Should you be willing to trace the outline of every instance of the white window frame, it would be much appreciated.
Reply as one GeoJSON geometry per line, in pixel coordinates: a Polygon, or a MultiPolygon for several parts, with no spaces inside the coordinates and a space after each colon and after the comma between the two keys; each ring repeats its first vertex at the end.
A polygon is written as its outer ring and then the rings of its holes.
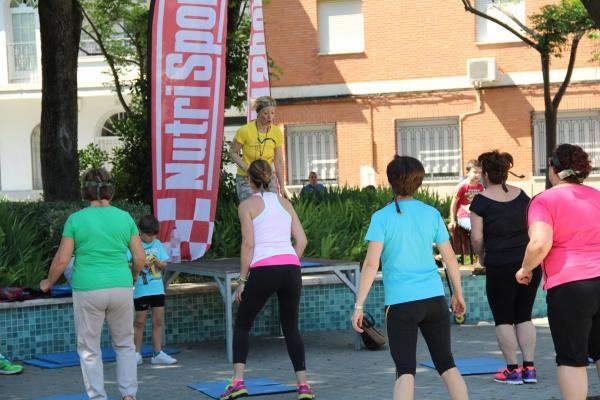
{"type": "MultiPolygon", "coordinates": [[[[558,113],[557,122],[557,145],[563,143],[568,143],[581,146],[589,155],[592,162],[593,169],[590,175],[600,175],[600,110],[594,110],[590,111],[563,111],[558,113]],[[573,128],[567,121],[572,121],[576,119],[580,119],[581,123],[588,124],[588,131],[583,134],[584,140],[578,140],[574,137],[573,128]]],[[[545,116],[543,112],[537,112],[533,114],[532,124],[533,160],[533,172],[534,176],[544,176],[546,171],[548,156],[546,155],[545,140],[545,116]]]]}
{"type": "Polygon", "coordinates": [[[363,4],[362,0],[318,0],[317,3],[319,42],[319,55],[351,54],[362,53],[365,51],[364,39],[364,25],[363,4]]]}
{"type": "MultiPolygon", "coordinates": [[[[107,152],[110,158],[114,155],[114,150],[121,146],[121,139],[117,136],[104,135],[102,134],[106,126],[112,118],[116,115],[121,117],[125,115],[125,112],[121,109],[116,109],[104,114],[102,118],[99,121],[94,139],[94,143],[103,150],[107,152]]],[[[105,166],[107,169],[111,169],[112,165],[110,163],[105,166]]]]}
{"type": "Polygon", "coordinates": [[[31,133],[30,140],[32,182],[32,190],[43,190],[42,172],[41,161],[41,134],[40,123],[34,127],[31,133]]]}
{"type": "Polygon", "coordinates": [[[316,171],[320,183],[329,184],[337,184],[339,179],[338,168],[337,131],[335,123],[318,124],[286,125],[285,130],[287,157],[286,157],[288,185],[302,185],[308,183],[308,175],[310,171],[316,171]],[[307,135],[313,135],[312,141],[306,139],[307,135]],[[317,154],[319,158],[315,158],[311,159],[313,154],[317,154]],[[320,139],[314,136],[320,134],[320,139]]]}
{"type": "MultiPolygon", "coordinates": [[[[476,0],[476,9],[496,18],[518,31],[522,31],[518,24],[513,21],[502,12],[496,8],[492,7],[494,2],[499,3],[504,3],[506,9],[514,15],[521,23],[526,24],[526,13],[525,0],[476,0]]],[[[522,42],[519,38],[501,26],[487,19],[476,16],[476,43],[486,44],[497,43],[505,43],[522,42]]]]}
{"type": "Polygon", "coordinates": [[[39,19],[37,11],[37,0],[29,0],[25,3],[20,2],[16,7],[9,3],[9,9],[10,29],[8,29],[9,36],[11,40],[7,45],[9,77],[9,81],[13,82],[34,81],[38,79],[39,75],[41,51],[39,37],[39,19]],[[14,33],[14,24],[13,15],[18,15],[21,14],[31,14],[34,18],[34,25],[33,29],[34,37],[32,41],[26,42],[15,42],[14,33]],[[29,52],[34,59],[32,63],[32,69],[25,71],[17,71],[17,66],[15,62],[15,53],[29,52]]]}
{"type": "MultiPolygon", "coordinates": [[[[460,179],[461,175],[461,139],[459,122],[458,118],[445,118],[443,119],[396,120],[395,127],[395,135],[397,154],[410,156],[418,159],[423,163],[426,173],[424,179],[428,181],[443,181],[460,179]],[[449,145],[444,149],[438,149],[432,148],[430,132],[425,132],[425,136],[419,138],[419,143],[416,147],[417,154],[411,149],[401,145],[407,140],[401,140],[401,136],[414,128],[424,130],[437,129],[442,130],[441,133],[446,135],[445,138],[437,138],[437,145],[442,144],[449,145]],[[446,160],[448,165],[444,167],[436,166],[431,166],[430,160],[441,160],[446,160]],[[456,146],[452,147],[454,141],[456,146]]],[[[417,141],[417,135],[422,136],[422,132],[414,132],[414,137],[406,139],[412,141],[417,141]]]]}

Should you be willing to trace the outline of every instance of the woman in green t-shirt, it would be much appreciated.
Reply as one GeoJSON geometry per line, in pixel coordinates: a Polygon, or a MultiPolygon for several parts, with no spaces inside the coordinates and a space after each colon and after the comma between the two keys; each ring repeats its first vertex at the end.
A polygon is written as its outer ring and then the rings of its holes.
{"type": "Polygon", "coordinates": [[[275,116],[276,101],[268,96],[264,96],[256,99],[254,106],[257,114],[257,118],[243,126],[238,130],[230,145],[229,154],[231,158],[238,166],[236,177],[236,189],[240,202],[251,196],[253,192],[248,179],[247,169],[252,162],[259,159],[265,160],[274,167],[274,174],[278,180],[272,179],[269,187],[269,191],[277,193],[286,198],[287,194],[283,178],[283,132],[273,123],[275,116]]]}
{"type": "Polygon", "coordinates": [[[64,271],[74,253],[75,262],[72,278],[74,315],[77,338],[77,350],[81,360],[81,366],[88,397],[96,399],[107,399],[104,383],[100,343],[102,328],[105,318],[109,326],[113,348],[117,355],[117,381],[123,400],[134,400],[137,390],[137,368],[133,329],[133,303],[132,286],[146,260],[136,225],[128,213],[110,205],[114,190],[109,174],[102,168],[89,170],[85,175],[82,189],[83,199],[91,202],[89,206],[70,215],[65,224],[61,241],[51,265],[47,279],[40,281],[40,289],[48,292],[64,271]],[[130,268],[127,257],[127,248],[133,255],[134,268],[130,268]]]}

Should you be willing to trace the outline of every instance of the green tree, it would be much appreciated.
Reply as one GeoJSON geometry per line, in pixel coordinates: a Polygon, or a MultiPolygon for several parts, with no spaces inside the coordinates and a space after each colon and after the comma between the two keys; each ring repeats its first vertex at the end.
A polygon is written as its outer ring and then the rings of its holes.
{"type": "MultiPolygon", "coordinates": [[[[106,60],[118,99],[126,114],[125,118],[114,123],[115,132],[121,139],[121,147],[116,149],[112,161],[118,197],[152,204],[151,139],[147,124],[148,75],[147,50],[149,2],[142,0],[79,0],[84,16],[83,33],[97,44],[99,54],[103,55],[106,60]]],[[[250,24],[246,12],[247,0],[229,0],[228,5],[228,28],[226,66],[227,73],[226,80],[225,107],[241,107],[246,97],[246,78],[249,30],[250,24]]]]}
{"type": "Polygon", "coordinates": [[[80,175],[86,171],[91,168],[97,168],[104,167],[105,163],[109,162],[109,156],[107,152],[103,150],[97,145],[93,143],[89,143],[87,147],[78,151],[80,175]]]}
{"type": "MultiPolygon", "coordinates": [[[[594,22],[589,15],[581,0],[563,0],[559,3],[543,6],[540,11],[529,16],[530,26],[523,23],[503,8],[500,1],[496,1],[495,7],[518,25],[519,29],[514,28],[506,23],[474,7],[471,0],[462,0],[465,10],[478,16],[489,20],[505,28],[539,53],[541,60],[545,112],[546,142],[545,146],[547,155],[551,154],[556,146],[557,116],[560,103],[570,83],[575,63],[578,47],[582,38],[596,29],[594,22]],[[553,57],[562,57],[564,53],[569,53],[569,59],[566,76],[553,95],[550,80],[550,65],[553,57]]],[[[546,188],[551,187],[546,170],[546,188]]]]}

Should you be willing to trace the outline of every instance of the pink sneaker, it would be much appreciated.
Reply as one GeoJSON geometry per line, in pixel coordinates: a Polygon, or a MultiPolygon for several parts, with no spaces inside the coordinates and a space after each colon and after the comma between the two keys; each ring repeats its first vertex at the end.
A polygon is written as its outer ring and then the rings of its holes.
{"type": "Polygon", "coordinates": [[[515,369],[511,371],[505,368],[498,371],[494,377],[495,382],[517,385],[523,384],[522,374],[520,369],[515,369]]]}
{"type": "Polygon", "coordinates": [[[308,384],[302,384],[298,386],[298,400],[308,400],[315,399],[316,397],[308,384]]]}
{"type": "Polygon", "coordinates": [[[526,383],[537,383],[537,372],[535,367],[523,367],[521,370],[523,382],[526,383]]]}
{"type": "Polygon", "coordinates": [[[225,392],[219,397],[219,400],[234,400],[239,398],[248,396],[248,392],[243,380],[236,381],[232,380],[230,384],[225,388],[225,392]]]}

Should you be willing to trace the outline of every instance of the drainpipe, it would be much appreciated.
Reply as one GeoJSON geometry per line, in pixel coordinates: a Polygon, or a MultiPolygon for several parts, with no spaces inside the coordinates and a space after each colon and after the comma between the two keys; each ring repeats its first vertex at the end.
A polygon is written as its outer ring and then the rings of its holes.
{"type": "Polygon", "coordinates": [[[463,148],[462,144],[464,143],[463,132],[463,121],[467,117],[478,114],[482,112],[481,93],[481,84],[478,82],[473,82],[476,92],[475,91],[476,97],[476,109],[472,111],[466,112],[459,115],[459,129],[461,141],[460,146],[461,144],[460,160],[461,158],[461,173],[464,163],[464,159],[463,148]]]}

